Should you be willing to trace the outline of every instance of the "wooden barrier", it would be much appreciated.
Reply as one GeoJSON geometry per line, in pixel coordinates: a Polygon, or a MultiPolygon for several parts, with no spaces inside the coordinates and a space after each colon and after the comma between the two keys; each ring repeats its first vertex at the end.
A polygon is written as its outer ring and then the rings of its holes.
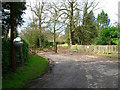
{"type": "Polygon", "coordinates": [[[108,53],[106,54],[113,53],[118,53],[118,45],[72,45],[70,49],[73,50],[75,50],[83,52],[88,52],[101,53],[108,53]]]}

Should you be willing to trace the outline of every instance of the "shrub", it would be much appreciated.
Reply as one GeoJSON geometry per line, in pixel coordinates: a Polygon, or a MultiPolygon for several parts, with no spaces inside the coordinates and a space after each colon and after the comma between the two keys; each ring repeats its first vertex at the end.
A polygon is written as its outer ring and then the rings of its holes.
{"type": "Polygon", "coordinates": [[[29,53],[29,44],[24,40],[22,40],[24,44],[23,43],[22,49],[22,53],[23,51],[22,56],[23,60],[26,61],[28,59],[29,53]]]}
{"type": "Polygon", "coordinates": [[[42,47],[45,48],[49,45],[49,42],[46,40],[45,39],[42,43],[42,47]]]}
{"type": "Polygon", "coordinates": [[[7,40],[3,38],[2,41],[2,72],[4,73],[10,70],[11,61],[10,58],[11,58],[10,53],[10,40],[7,40]]]}
{"type": "Polygon", "coordinates": [[[47,48],[51,46],[53,46],[53,42],[48,42],[48,40],[44,40],[42,43],[42,48],[47,48]]]}
{"type": "Polygon", "coordinates": [[[106,27],[106,28],[102,30],[98,36],[94,41],[94,44],[101,45],[109,45],[107,44],[112,45],[118,45],[119,41],[120,43],[118,32],[118,28],[114,27],[106,27]]]}
{"type": "MultiPolygon", "coordinates": [[[[11,65],[12,67],[11,60],[11,53],[10,42],[9,38],[7,41],[5,38],[2,38],[2,73],[4,74],[8,72],[9,71],[11,71],[11,65]]],[[[21,61],[22,59],[24,63],[25,60],[27,60],[29,53],[29,47],[28,43],[24,40],[22,40],[23,42],[23,46],[21,47],[22,49],[22,56],[20,55],[20,51],[21,49],[19,48],[15,48],[16,58],[16,65],[17,67],[20,66],[22,61],[21,61]]]]}

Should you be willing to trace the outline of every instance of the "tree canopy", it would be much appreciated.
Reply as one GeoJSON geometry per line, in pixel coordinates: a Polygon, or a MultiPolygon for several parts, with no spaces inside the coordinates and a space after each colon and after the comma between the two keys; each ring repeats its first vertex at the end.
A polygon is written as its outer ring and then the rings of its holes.
{"type": "Polygon", "coordinates": [[[108,26],[110,22],[110,20],[107,13],[106,13],[102,10],[103,11],[99,14],[98,14],[97,18],[97,22],[102,26],[108,26]]]}
{"type": "MultiPolygon", "coordinates": [[[[78,44],[83,45],[97,44],[118,44],[117,42],[118,40],[114,38],[108,43],[108,41],[110,41],[110,38],[109,37],[113,38],[113,37],[110,36],[111,30],[109,30],[112,28],[114,31],[114,27],[109,27],[110,20],[107,13],[106,13],[102,10],[98,15],[96,18],[94,15],[94,11],[97,10],[97,6],[99,3],[99,2],[87,0],[82,2],[82,4],[76,1],[78,0],[66,0],[66,2],[53,3],[54,2],[50,3],[40,2],[36,0],[37,3],[33,6],[30,6],[30,10],[32,11],[35,17],[35,21],[33,17],[32,19],[35,24],[35,27],[34,25],[29,27],[30,28],[25,29],[26,32],[23,32],[23,37],[27,34],[31,33],[34,39],[33,39],[34,41],[28,37],[29,38],[29,42],[33,43],[38,42],[42,44],[43,43],[42,41],[51,39],[51,41],[56,42],[60,32],[63,31],[65,32],[63,36],[64,36],[65,40],[64,41],[70,45],[78,44]],[[101,42],[100,43],[100,39],[106,42],[105,43],[101,42]],[[109,38],[104,39],[101,37],[108,37],[109,38]],[[103,35],[106,33],[110,33],[105,35],[103,35]],[[107,42],[104,40],[108,40],[107,42]],[[108,27],[109,29],[107,29],[108,27]],[[49,36],[48,34],[49,32],[49,36]],[[101,33],[105,33],[103,34],[101,33]],[[35,33],[36,32],[38,33],[35,33]]],[[[38,47],[40,45],[39,43],[38,47]]]]}
{"type": "Polygon", "coordinates": [[[22,15],[24,12],[25,9],[26,11],[26,5],[25,7],[26,3],[27,2],[2,2],[2,35],[4,35],[8,34],[10,27],[10,22],[11,24],[10,19],[10,3],[14,3],[14,5],[15,11],[14,9],[15,17],[14,16],[15,23],[15,27],[16,29],[18,25],[22,25],[23,21],[24,23],[22,15]]]}
{"type": "Polygon", "coordinates": [[[110,27],[106,27],[100,32],[99,36],[95,39],[95,44],[100,45],[115,45],[119,43],[120,43],[119,37],[118,33],[119,35],[119,31],[117,27],[113,27],[109,26],[110,27]]]}

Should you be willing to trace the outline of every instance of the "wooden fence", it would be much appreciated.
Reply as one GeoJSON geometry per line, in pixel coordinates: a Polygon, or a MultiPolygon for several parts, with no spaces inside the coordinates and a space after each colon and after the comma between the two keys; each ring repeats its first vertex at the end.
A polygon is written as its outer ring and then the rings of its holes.
{"type": "MultiPolygon", "coordinates": [[[[88,52],[99,53],[104,53],[109,54],[109,53],[113,54],[114,53],[118,53],[118,45],[72,45],[71,47],[66,44],[58,44],[57,47],[60,48],[67,48],[74,51],[88,52]]],[[[38,52],[38,47],[36,50],[36,47],[30,47],[30,51],[33,52],[38,52]]],[[[119,48],[120,50],[120,47],[119,48]]]]}
{"type": "Polygon", "coordinates": [[[83,52],[88,52],[101,53],[108,53],[106,54],[113,53],[118,53],[118,45],[73,45],[69,48],[72,50],[75,50],[83,52]]]}

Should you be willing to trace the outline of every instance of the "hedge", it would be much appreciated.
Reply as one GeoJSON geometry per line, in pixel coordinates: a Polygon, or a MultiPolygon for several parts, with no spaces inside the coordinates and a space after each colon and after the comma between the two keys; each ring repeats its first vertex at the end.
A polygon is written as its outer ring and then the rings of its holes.
{"type": "MultiPolygon", "coordinates": [[[[2,73],[4,74],[12,70],[11,57],[11,52],[10,43],[10,39],[6,40],[8,39],[2,38],[2,73]]],[[[20,48],[15,48],[16,58],[16,65],[17,67],[21,65],[22,63],[22,59],[24,63],[27,59],[29,55],[29,47],[28,43],[24,40],[22,40],[23,42],[23,44],[21,48],[22,48],[22,55],[20,54],[21,50],[20,48]]]]}

